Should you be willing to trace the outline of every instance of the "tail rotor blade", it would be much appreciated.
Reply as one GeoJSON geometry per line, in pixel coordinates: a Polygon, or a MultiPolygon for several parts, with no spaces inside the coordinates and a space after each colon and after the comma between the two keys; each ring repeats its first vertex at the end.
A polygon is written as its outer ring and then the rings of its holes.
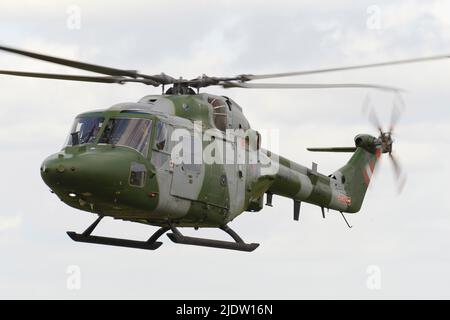
{"type": "Polygon", "coordinates": [[[404,176],[398,181],[397,190],[398,194],[402,193],[403,190],[406,183],[407,179],[406,175],[404,176]]]}
{"type": "Polygon", "coordinates": [[[391,134],[394,132],[395,127],[399,120],[402,113],[402,112],[400,108],[397,103],[394,102],[391,114],[391,120],[390,124],[389,131],[391,134]]]}
{"type": "Polygon", "coordinates": [[[378,131],[379,131],[381,135],[383,131],[378,117],[375,111],[372,106],[371,100],[369,95],[367,94],[363,102],[362,109],[363,113],[365,113],[368,117],[370,123],[376,127],[378,131]]]}
{"type": "Polygon", "coordinates": [[[380,133],[381,134],[383,133],[383,129],[382,128],[378,117],[374,109],[370,107],[368,112],[369,112],[368,116],[369,120],[377,129],[380,133]]]}
{"type": "Polygon", "coordinates": [[[389,156],[391,160],[393,167],[396,180],[397,181],[398,193],[401,193],[403,189],[406,182],[406,174],[404,174],[404,172],[397,158],[391,153],[389,153],[389,156]]]}
{"type": "Polygon", "coordinates": [[[401,171],[402,173],[401,167],[399,163],[392,153],[390,153],[389,156],[392,162],[394,170],[395,175],[397,179],[401,176],[401,171]]]}

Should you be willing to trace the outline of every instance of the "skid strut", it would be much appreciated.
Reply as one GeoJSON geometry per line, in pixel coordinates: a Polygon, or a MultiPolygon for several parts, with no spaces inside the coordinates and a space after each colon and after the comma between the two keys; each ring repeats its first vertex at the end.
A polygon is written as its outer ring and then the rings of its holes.
{"type": "Polygon", "coordinates": [[[91,234],[97,226],[103,217],[104,216],[99,216],[83,233],[79,234],[71,231],[67,232],[68,236],[73,240],[79,242],[107,245],[143,249],[150,250],[154,250],[160,247],[163,243],[157,241],[159,237],[170,229],[167,227],[162,227],[155,232],[147,241],[141,241],[125,239],[99,236],[95,236],[91,234]]]}
{"type": "Polygon", "coordinates": [[[176,243],[190,245],[210,247],[243,251],[251,252],[255,250],[259,245],[258,243],[254,243],[248,244],[243,241],[236,232],[226,225],[219,228],[231,236],[236,242],[201,238],[185,236],[178,230],[175,226],[171,225],[170,228],[172,232],[167,234],[170,240],[176,243]]]}

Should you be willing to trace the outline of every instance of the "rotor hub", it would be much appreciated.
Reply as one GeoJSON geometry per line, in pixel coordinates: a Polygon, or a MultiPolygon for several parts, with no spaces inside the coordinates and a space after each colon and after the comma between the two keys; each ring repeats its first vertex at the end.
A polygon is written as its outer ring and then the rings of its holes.
{"type": "Polygon", "coordinates": [[[391,132],[382,132],[378,138],[379,142],[379,144],[383,153],[392,153],[392,149],[393,141],[391,134],[391,132]]]}

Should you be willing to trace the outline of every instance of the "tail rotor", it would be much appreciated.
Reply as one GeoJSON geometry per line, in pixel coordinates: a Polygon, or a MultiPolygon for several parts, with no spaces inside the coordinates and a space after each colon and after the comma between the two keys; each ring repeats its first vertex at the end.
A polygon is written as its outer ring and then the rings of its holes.
{"type": "Polygon", "coordinates": [[[384,131],[374,108],[372,107],[370,97],[367,95],[363,103],[363,110],[367,115],[370,123],[376,128],[379,133],[379,135],[375,142],[375,144],[382,153],[387,153],[391,161],[395,179],[396,179],[398,193],[401,193],[406,182],[406,174],[401,165],[397,157],[393,153],[393,144],[394,140],[392,136],[404,108],[404,104],[399,94],[394,101],[392,106],[390,123],[388,131],[384,131]]]}

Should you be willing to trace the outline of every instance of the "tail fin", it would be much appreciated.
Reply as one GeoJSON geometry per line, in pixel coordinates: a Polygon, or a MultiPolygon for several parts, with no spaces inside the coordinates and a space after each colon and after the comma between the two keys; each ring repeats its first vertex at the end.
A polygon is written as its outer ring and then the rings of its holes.
{"type": "Polygon", "coordinates": [[[371,178],[373,174],[378,157],[381,155],[382,151],[379,144],[376,144],[376,138],[369,135],[357,135],[355,138],[355,143],[356,147],[343,147],[321,148],[308,148],[309,151],[322,152],[353,152],[352,156],[345,166],[334,172],[333,176],[337,177],[339,176],[345,190],[347,207],[346,212],[354,213],[359,211],[361,207],[371,178]]]}
{"type": "Polygon", "coordinates": [[[346,165],[338,170],[343,178],[344,186],[347,196],[351,199],[351,203],[346,211],[352,213],[358,212],[361,207],[375,167],[378,158],[381,151],[380,149],[371,150],[363,147],[358,147],[346,165]]]}

